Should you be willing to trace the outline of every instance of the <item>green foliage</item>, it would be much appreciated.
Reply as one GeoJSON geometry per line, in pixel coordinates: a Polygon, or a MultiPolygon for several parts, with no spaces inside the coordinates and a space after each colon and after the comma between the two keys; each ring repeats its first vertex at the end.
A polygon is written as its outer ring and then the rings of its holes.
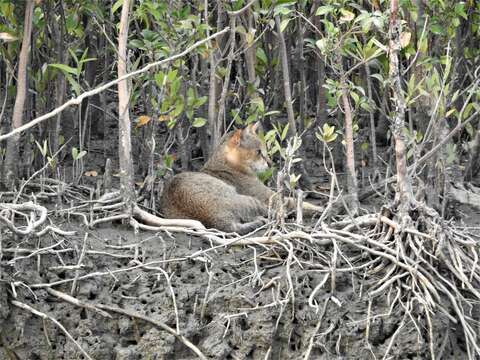
{"type": "Polygon", "coordinates": [[[318,132],[316,132],[316,137],[320,140],[326,143],[329,143],[334,141],[337,139],[338,133],[335,132],[335,127],[325,123],[321,129],[320,127],[318,132]]]}
{"type": "Polygon", "coordinates": [[[55,63],[47,65],[51,68],[57,69],[61,71],[66,78],[76,96],[79,96],[84,90],[81,85],[81,79],[84,68],[84,64],[90,61],[97,60],[94,58],[88,58],[88,48],[81,52],[81,57],[79,58],[76,53],[72,48],[67,48],[75,64],[75,68],[65,64],[59,64],[55,63]]]}
{"type": "Polygon", "coordinates": [[[43,145],[40,145],[35,139],[35,143],[40,152],[42,156],[43,157],[45,158],[47,154],[48,150],[48,145],[47,140],[44,140],[43,145]]]}
{"type": "Polygon", "coordinates": [[[207,120],[203,118],[195,118],[192,124],[192,126],[197,128],[202,127],[207,123],[207,120]]]}
{"type": "MultiPolygon", "coordinates": [[[[274,127],[264,135],[270,154],[285,161],[298,143],[288,143],[289,129],[285,124],[283,85],[274,17],[280,17],[280,30],[287,40],[294,112],[301,129],[309,129],[316,120],[319,89],[317,61],[321,59],[325,66],[325,83],[327,123],[316,131],[317,140],[332,145],[343,134],[342,117],[345,110],[342,101],[342,88],[346,89],[351,107],[356,148],[366,153],[372,149],[369,139],[365,139],[368,115],[373,112],[376,118],[392,116],[388,55],[388,1],[361,2],[348,0],[327,0],[319,2],[276,0],[266,0],[252,4],[248,12],[238,17],[235,29],[235,54],[229,86],[227,90],[225,128],[234,123],[241,126],[260,120],[274,127]],[[300,69],[297,59],[299,52],[299,29],[305,38],[303,51],[307,78],[304,117],[300,119],[301,88],[300,69]],[[369,81],[374,94],[369,98],[365,73],[368,67],[370,75],[369,81]],[[253,56],[253,67],[247,67],[247,56],[253,56]],[[332,116],[337,116],[339,121],[333,127],[332,116]]],[[[466,101],[472,77],[477,75],[473,68],[480,56],[480,49],[477,45],[480,35],[480,3],[472,1],[433,0],[425,2],[421,13],[415,0],[401,0],[400,4],[401,30],[400,74],[411,130],[405,130],[409,156],[413,156],[418,146],[430,146],[433,125],[427,130],[417,114],[422,111],[436,124],[445,120],[452,126],[469,118],[479,110],[479,99],[476,94],[466,101]]],[[[116,78],[116,42],[122,0],[115,0],[106,7],[104,2],[94,0],[54,2],[45,0],[35,7],[33,22],[34,30],[29,72],[29,104],[34,107],[30,113],[40,114],[54,107],[56,79],[66,78],[67,86],[66,98],[80,95],[89,87],[116,78]],[[58,61],[57,42],[60,29],[63,33],[64,61],[58,61]],[[95,79],[87,79],[85,67],[91,61],[96,61],[95,79]],[[104,51],[107,56],[107,63],[104,69],[104,51]]],[[[159,126],[170,130],[180,123],[189,128],[188,136],[196,136],[197,129],[207,130],[210,59],[212,54],[216,62],[217,98],[221,92],[226,73],[226,60],[231,37],[227,34],[200,47],[181,58],[131,79],[130,109],[136,129],[149,124],[149,130],[159,126]]],[[[128,46],[128,72],[177,53],[229,23],[226,15],[217,20],[218,8],[211,2],[205,10],[205,2],[138,0],[131,7],[128,46]]],[[[0,89],[6,89],[7,109],[11,108],[16,91],[15,69],[22,38],[25,1],[0,0],[0,54],[5,72],[13,80],[0,89]]],[[[244,0],[222,2],[224,11],[239,10],[250,1],[244,0]]],[[[460,139],[472,140],[477,127],[474,122],[465,125],[465,130],[460,139]]],[[[44,158],[49,156],[45,141],[35,145],[44,158]]],[[[76,162],[86,155],[72,147],[72,156],[76,162]]],[[[108,101],[115,101],[115,94],[109,93],[108,101]]],[[[169,169],[172,157],[164,160],[169,169]]],[[[288,180],[293,184],[298,180],[294,177],[288,180]]]]}
{"type": "Polygon", "coordinates": [[[84,150],[80,151],[75,147],[72,147],[71,153],[72,155],[72,157],[75,162],[78,161],[84,157],[87,153],[88,152],[84,150]]]}
{"type": "Polygon", "coordinates": [[[37,141],[35,139],[35,143],[41,155],[44,160],[46,159],[51,169],[53,169],[56,167],[56,163],[55,159],[51,156],[48,156],[49,149],[48,148],[48,141],[46,140],[43,141],[42,145],[37,141]]]}

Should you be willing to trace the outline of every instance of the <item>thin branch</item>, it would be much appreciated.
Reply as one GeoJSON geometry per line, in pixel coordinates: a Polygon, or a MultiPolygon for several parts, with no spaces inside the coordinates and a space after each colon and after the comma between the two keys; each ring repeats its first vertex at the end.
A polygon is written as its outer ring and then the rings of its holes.
{"type": "Polygon", "coordinates": [[[165,59],[151,63],[140,69],[129,73],[121,77],[111,81],[92,90],[86,92],[68,101],[61,106],[48,113],[34,119],[28,123],[21,126],[4,135],[0,135],[0,142],[22,132],[58,114],[67,108],[72,105],[79,105],[84,99],[100,93],[109,88],[125,80],[138,75],[144,73],[153,68],[173,61],[186,55],[198,47],[223,34],[227,33],[231,29],[227,27],[222,30],[204,39],[197,42],[183,51],[177,54],[165,59]]]}
{"type": "Polygon", "coordinates": [[[135,312],[108,305],[98,304],[97,307],[105,310],[114,312],[145,321],[155,326],[156,327],[166,331],[174,336],[186,346],[192,350],[199,358],[203,360],[207,360],[206,356],[201,352],[199,348],[192,343],[185,337],[176,332],[175,330],[164,323],[158,320],[154,320],[150,318],[135,312]]]}
{"type": "Polygon", "coordinates": [[[38,316],[45,320],[47,319],[51,321],[58,327],[59,327],[62,331],[76,346],[85,357],[90,360],[93,360],[73,337],[61,323],[51,316],[35,309],[24,303],[12,299],[11,303],[15,306],[28,311],[33,314],[38,316]]]}
{"type": "Polygon", "coordinates": [[[236,16],[241,15],[249,9],[257,0],[251,0],[249,3],[242,8],[236,11],[227,11],[227,14],[230,16],[236,16]]]}

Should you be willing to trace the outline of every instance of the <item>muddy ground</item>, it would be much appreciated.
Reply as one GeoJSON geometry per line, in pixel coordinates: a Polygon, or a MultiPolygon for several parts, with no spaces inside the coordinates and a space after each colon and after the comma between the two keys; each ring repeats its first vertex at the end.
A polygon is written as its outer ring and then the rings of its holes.
{"type": "MultiPolygon", "coordinates": [[[[368,284],[379,280],[370,274],[367,278],[363,270],[337,270],[335,292],[331,291],[330,280],[311,298],[312,291],[326,276],[322,266],[327,266],[332,254],[332,245],[317,249],[324,257],[324,264],[310,263],[309,244],[304,244],[305,253],[298,255],[301,263],[293,263],[290,270],[295,297],[289,295],[286,272],[287,251],[279,246],[237,246],[212,250],[194,256],[198,251],[208,249],[212,246],[205,240],[185,235],[156,234],[141,232],[136,235],[132,229],[122,224],[91,230],[80,227],[74,222],[59,219],[62,229],[76,229],[77,235],[67,238],[54,248],[55,253],[44,253],[22,258],[22,248],[46,247],[57,243],[63,239],[49,237],[25,240],[2,237],[3,255],[1,261],[0,306],[0,359],[85,359],[73,342],[53,323],[12,305],[15,293],[8,283],[16,281],[15,291],[17,300],[57,319],[93,359],[196,359],[196,355],[172,335],[140,320],[114,313],[108,318],[94,311],[70,304],[48,293],[40,284],[63,282],[53,288],[70,295],[74,277],[91,274],[89,278],[79,278],[72,294],[78,299],[90,303],[112,305],[141,314],[176,328],[210,359],[302,359],[311,343],[310,359],[382,359],[390,344],[388,359],[430,359],[427,328],[416,329],[411,320],[391,311],[389,304],[395,295],[389,293],[375,299],[371,305],[368,340],[366,334],[369,303],[368,284]],[[78,263],[85,236],[86,251],[81,270],[60,268],[78,263]],[[164,272],[171,276],[171,287],[175,295],[175,305],[164,272]],[[141,260],[145,266],[138,269],[136,259],[141,260]]],[[[443,315],[432,318],[434,326],[434,350],[443,349],[443,359],[465,359],[463,332],[443,315]]],[[[424,323],[424,314],[413,308],[411,314],[420,324],[424,323]]],[[[348,268],[344,261],[339,261],[337,269],[348,268]]],[[[350,258],[359,255],[344,249],[350,258]]]]}
{"type": "MultiPolygon", "coordinates": [[[[118,307],[177,329],[209,359],[304,359],[308,353],[310,359],[430,359],[432,349],[438,359],[467,359],[464,334],[460,327],[438,312],[431,316],[433,330],[430,335],[422,306],[411,308],[408,317],[397,306],[390,308],[396,294],[391,291],[370,300],[369,286],[378,283],[384,274],[367,273],[367,268],[356,266],[376,259],[339,244],[342,255],[337,258],[334,289],[330,278],[320,287],[330,267],[334,249],[332,245],[319,246],[305,242],[296,244],[295,260],[289,259],[287,250],[279,245],[234,246],[211,249],[212,244],[203,238],[181,234],[135,232],[130,226],[112,222],[91,230],[79,224],[77,218],[52,218],[55,225],[65,230],[76,230],[76,235],[68,237],[13,238],[0,228],[0,360],[86,359],[72,340],[50,320],[46,320],[12,304],[12,300],[16,300],[56,319],[91,358],[105,360],[166,359],[197,359],[197,355],[180,340],[166,331],[133,317],[112,312],[106,314],[69,303],[46,291],[50,284],[57,283],[51,287],[89,304],[101,304],[118,307]],[[75,268],[86,244],[81,268],[75,268]],[[21,249],[35,249],[52,247],[39,253],[21,249]],[[170,276],[170,287],[165,276],[170,276]]],[[[457,207],[455,211],[457,222],[476,228],[470,231],[480,231],[480,213],[468,207],[457,207]]],[[[92,141],[84,171],[95,170],[102,174],[102,141],[92,141]]],[[[378,211],[384,200],[372,198],[366,207],[370,211],[378,211]]],[[[323,171],[309,171],[324,175],[313,179],[328,190],[328,179],[323,171]]],[[[306,167],[322,167],[322,160],[308,161],[306,167]]],[[[470,315],[480,320],[479,309],[475,308],[470,315]]],[[[115,158],[114,146],[108,156],[115,158]]],[[[90,184],[94,189],[95,178],[90,184]]]]}

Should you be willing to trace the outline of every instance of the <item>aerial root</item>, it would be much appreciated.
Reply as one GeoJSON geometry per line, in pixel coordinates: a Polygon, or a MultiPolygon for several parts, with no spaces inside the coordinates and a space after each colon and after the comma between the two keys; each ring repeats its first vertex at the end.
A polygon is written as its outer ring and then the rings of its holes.
{"type": "Polygon", "coordinates": [[[26,202],[21,204],[9,203],[0,203],[0,223],[5,224],[8,229],[15,234],[21,236],[33,235],[38,236],[42,236],[49,232],[65,236],[72,235],[76,232],[65,231],[51,225],[44,226],[47,219],[47,209],[43,206],[30,202],[26,202]],[[17,222],[21,222],[18,217],[23,218],[23,225],[18,225],[17,222]]]}
{"type": "MultiPolygon", "coordinates": [[[[259,293],[273,285],[287,295],[263,307],[279,306],[283,309],[289,304],[293,306],[298,297],[295,270],[312,266],[325,274],[321,283],[313,285],[311,296],[307,295],[309,307],[319,310],[317,299],[329,283],[332,303],[338,303],[335,297],[337,275],[342,272],[360,273],[362,277],[380,280],[368,282],[365,288],[369,300],[389,298],[390,314],[401,314],[402,324],[412,323],[423,338],[422,329],[428,329],[425,336],[432,360],[447,351],[448,338],[434,339],[434,329],[441,318],[458,325],[464,333],[467,356],[473,360],[480,352],[476,321],[471,314],[480,301],[479,238],[467,229],[443,220],[434,210],[421,206],[411,209],[407,217],[399,218],[394,210],[385,208],[379,214],[369,214],[327,224],[321,222],[314,228],[287,223],[281,230],[272,223],[264,225],[262,234],[256,232],[243,236],[206,229],[197,222],[160,219],[135,206],[132,213],[134,218],[125,213],[119,194],[113,193],[109,198],[84,200],[66,209],[56,209],[54,213],[79,217],[89,227],[117,219],[127,220],[137,230],[154,231],[157,238],[179,232],[204,238],[211,243],[210,247],[179,258],[143,263],[138,250],[141,244],[124,246],[111,253],[90,249],[83,251],[85,256],[105,256],[130,258],[135,265],[108,272],[83,273],[82,262],[62,270],[75,271],[75,276],[52,283],[26,284],[15,282],[11,283],[13,291],[20,286],[26,286],[31,290],[55,287],[66,283],[81,282],[95,277],[108,276],[133,271],[145,271],[153,265],[184,261],[200,261],[211,265],[208,253],[234,245],[247,245],[255,249],[262,249],[270,261],[274,261],[285,270],[276,278],[263,283],[261,271],[257,270],[251,275],[252,283],[261,286],[259,293]]],[[[44,207],[28,201],[20,204],[0,203],[0,221],[13,233],[23,237],[32,234],[40,236],[50,232],[67,235],[52,225],[46,225],[49,213],[44,207]]],[[[47,247],[34,249],[3,248],[2,252],[15,254],[10,263],[45,254],[61,254],[72,249],[60,248],[61,241],[47,247]]],[[[403,331],[401,327],[390,339],[385,354],[387,358],[395,338],[403,331]]],[[[316,343],[311,339],[305,353],[310,354],[316,343]]],[[[260,251],[255,250],[254,263],[261,261],[260,251]]],[[[96,306],[92,311],[114,311],[96,306]]],[[[75,303],[74,299],[64,296],[62,300],[75,303]]],[[[65,193],[75,191],[59,185],[65,193]]],[[[368,318],[374,317],[370,304],[368,318]]],[[[53,189],[56,184],[46,182],[53,189]]],[[[444,336],[454,336],[452,331],[444,336]]],[[[255,307],[243,311],[254,311],[255,307]]],[[[51,292],[55,297],[62,295],[51,292]]],[[[76,306],[86,306],[77,302],[76,306]]]]}

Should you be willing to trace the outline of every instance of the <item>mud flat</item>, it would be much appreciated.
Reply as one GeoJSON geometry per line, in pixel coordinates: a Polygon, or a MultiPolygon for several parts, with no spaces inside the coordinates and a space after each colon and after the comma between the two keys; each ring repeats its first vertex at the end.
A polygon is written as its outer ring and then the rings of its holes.
{"type": "MultiPolygon", "coordinates": [[[[432,346],[438,359],[467,359],[464,332],[448,314],[435,313],[426,315],[421,304],[406,297],[399,299],[394,286],[377,297],[370,296],[368,289],[385,275],[381,272],[374,274],[371,267],[357,266],[352,260],[365,264],[365,254],[355,253],[339,245],[316,246],[299,239],[292,253],[285,244],[220,247],[212,249],[208,241],[193,236],[161,233],[136,233],[122,225],[105,227],[88,231],[74,224],[64,224],[63,228],[73,228],[78,234],[67,238],[49,236],[21,241],[3,236],[2,243],[0,306],[0,359],[88,359],[195,359],[201,357],[194,349],[209,359],[379,359],[430,359],[432,346]],[[49,317],[44,319],[29,309],[33,309],[49,317]],[[119,308],[128,313],[121,314],[111,308],[119,308]],[[51,318],[63,326],[63,331],[51,318]],[[163,329],[164,324],[174,332],[163,329]]],[[[478,304],[472,304],[470,316],[480,321],[478,304]]],[[[371,265],[381,268],[382,260],[370,257],[371,265]]]]}

